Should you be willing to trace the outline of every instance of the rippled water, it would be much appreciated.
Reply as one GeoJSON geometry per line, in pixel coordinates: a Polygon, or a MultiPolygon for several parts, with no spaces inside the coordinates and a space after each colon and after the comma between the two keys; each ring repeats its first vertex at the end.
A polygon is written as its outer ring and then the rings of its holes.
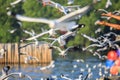
{"type": "MultiPolygon", "coordinates": [[[[106,65],[104,64],[104,60],[103,62],[101,61],[97,58],[92,56],[86,57],[86,55],[82,54],[82,57],[80,54],[79,56],[80,60],[82,58],[84,61],[85,62],[78,62],[75,60],[79,60],[78,58],[71,57],[67,58],[63,58],[57,57],[55,60],[54,66],[55,65],[53,68],[51,68],[44,70],[40,70],[40,67],[42,66],[38,65],[31,65],[29,64],[25,65],[21,65],[21,66],[19,69],[18,66],[12,66],[12,68],[10,72],[21,72],[25,74],[27,74],[32,77],[33,80],[41,80],[41,78],[45,78],[44,79],[52,76],[56,76],[58,79],[59,80],[65,80],[61,78],[60,79],[61,74],[67,75],[67,76],[73,80],[77,78],[78,78],[79,74],[82,73],[83,73],[83,76],[86,76],[88,73],[88,69],[91,69],[91,72],[89,73],[92,73],[91,77],[88,79],[86,80],[96,80],[96,78],[100,78],[99,71],[101,67],[101,72],[103,72],[102,74],[104,74],[104,69],[100,66],[106,65]],[[95,64],[97,67],[94,66],[95,64]],[[95,67],[94,69],[93,66],[95,67]],[[85,71],[80,71],[83,70],[85,71]]],[[[0,68],[1,70],[3,66],[1,64],[0,68]]],[[[109,70],[107,74],[104,75],[109,75],[109,70]]],[[[1,75],[1,71],[0,73],[1,75]]],[[[17,80],[16,78],[15,80],[17,80]]]]}

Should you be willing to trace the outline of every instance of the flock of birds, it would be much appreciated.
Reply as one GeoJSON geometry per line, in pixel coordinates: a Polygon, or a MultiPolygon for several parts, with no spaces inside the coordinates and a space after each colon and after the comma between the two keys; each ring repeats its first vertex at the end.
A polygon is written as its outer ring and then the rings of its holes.
{"type": "MultiPolygon", "coordinates": [[[[10,7],[7,8],[8,12],[7,11],[7,15],[12,16],[18,20],[22,22],[22,21],[29,22],[43,23],[49,25],[49,27],[50,29],[41,33],[37,34],[36,34],[34,30],[29,31],[25,30],[21,30],[25,33],[31,36],[31,37],[26,39],[20,40],[21,42],[34,40],[34,42],[29,43],[23,46],[19,47],[19,49],[26,47],[27,45],[34,44],[39,47],[40,43],[37,38],[41,37],[46,34],[49,34],[49,37],[43,39],[48,40],[54,40],[50,43],[49,44],[49,48],[53,48],[59,51],[59,55],[63,57],[64,57],[67,55],[67,51],[72,48],[74,48],[74,46],[71,46],[65,49],[66,43],[66,39],[71,36],[75,36],[77,34],[77,30],[85,27],[85,24],[76,24],[78,23],[74,20],[78,20],[90,10],[92,6],[91,5],[87,5],[87,6],[81,8],[79,5],[69,6],[63,6],[60,4],[51,0],[37,0],[40,2],[45,6],[50,6],[56,8],[65,15],[57,19],[49,20],[51,19],[41,18],[36,18],[24,16],[10,11],[10,7]],[[60,34],[60,36],[56,37],[56,31],[59,31],[57,30],[65,32],[64,34],[60,34]],[[56,47],[55,42],[58,42],[59,46],[57,46],[56,47]],[[62,48],[63,46],[64,48],[64,49],[62,48]]],[[[83,47],[82,50],[84,51],[86,50],[92,53],[93,53],[94,56],[98,56],[102,60],[107,58],[108,57],[104,55],[100,55],[101,52],[106,50],[110,48],[117,49],[119,48],[118,42],[120,41],[113,38],[115,38],[120,35],[113,32],[110,32],[99,36],[98,38],[94,38],[83,33],[80,35],[94,43],[86,47],[83,47]],[[98,49],[94,51],[92,49],[89,48],[95,47],[98,49]]],[[[10,69],[10,66],[5,66],[2,71],[2,75],[0,78],[2,80],[4,80],[10,77],[10,76],[17,75],[21,78],[23,77],[23,76],[28,78],[31,80],[33,79],[29,76],[18,72],[18,73],[8,73],[10,69]]],[[[78,79],[74,79],[75,80],[85,80],[91,78],[89,77],[94,75],[93,74],[90,67],[86,63],[86,67],[88,70],[88,74],[84,76],[82,75],[84,74],[80,73],[79,77],[78,79]]],[[[21,55],[25,55],[25,63],[27,63],[31,60],[36,60],[38,63],[39,61],[36,57],[32,56],[25,52],[23,52],[19,54],[21,55]]],[[[106,67],[100,64],[98,65],[94,65],[93,68],[94,69],[97,67],[99,67],[99,75],[105,77],[105,75],[103,75],[101,68],[105,68],[105,72],[103,73],[107,74],[108,73],[106,67]]],[[[106,9],[111,6],[112,6],[112,2],[109,0],[107,0],[106,4],[104,9],[99,9],[95,11],[107,13],[109,12],[105,10],[106,9]]],[[[44,67],[40,67],[40,70],[48,69],[50,68],[54,68],[55,66],[54,61],[53,60],[49,65],[44,67]]],[[[9,4],[13,7],[21,2],[23,2],[26,0],[16,0],[16,1],[9,4]]],[[[3,58],[6,51],[5,49],[1,49],[0,52],[0,58],[3,58]]],[[[72,79],[62,74],[61,77],[62,79],[69,80],[73,80],[73,79],[72,79]]],[[[68,5],[74,4],[74,0],[68,0],[68,5]]],[[[118,11],[114,11],[113,14],[118,15],[120,15],[120,12],[118,11]]],[[[57,77],[53,78],[48,78],[45,80],[57,80],[57,77]]],[[[10,33],[13,33],[18,30],[16,29],[12,30],[9,30],[10,33]]],[[[100,29],[99,29],[95,31],[96,34],[102,30],[100,29]]],[[[109,21],[110,17],[102,17],[100,18],[105,18],[109,21]]],[[[93,2],[98,2],[102,0],[100,0],[93,0],[93,2]]],[[[80,72],[85,72],[84,71],[84,69],[80,69],[80,72]]],[[[19,22],[18,22],[21,27],[23,25],[19,22]]],[[[74,68],[78,67],[76,66],[78,65],[73,65],[74,68]]],[[[78,62],[80,62],[80,60],[75,61],[78,62]]],[[[99,20],[94,23],[96,24],[99,20]]],[[[84,62],[84,60],[81,61],[84,62]]],[[[72,72],[74,72],[73,70],[72,72]]],[[[42,80],[42,78],[40,79],[42,80]]]]}

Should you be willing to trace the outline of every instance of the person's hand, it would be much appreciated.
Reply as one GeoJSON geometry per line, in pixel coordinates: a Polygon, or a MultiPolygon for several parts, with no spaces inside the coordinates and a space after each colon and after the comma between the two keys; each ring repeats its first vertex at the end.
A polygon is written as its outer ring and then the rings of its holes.
{"type": "Polygon", "coordinates": [[[96,20],[95,25],[99,24],[97,25],[105,25],[105,21],[97,21],[96,20]]]}
{"type": "Polygon", "coordinates": [[[108,12],[110,13],[103,13],[100,15],[105,16],[111,17],[113,15],[112,12],[108,12]]]}

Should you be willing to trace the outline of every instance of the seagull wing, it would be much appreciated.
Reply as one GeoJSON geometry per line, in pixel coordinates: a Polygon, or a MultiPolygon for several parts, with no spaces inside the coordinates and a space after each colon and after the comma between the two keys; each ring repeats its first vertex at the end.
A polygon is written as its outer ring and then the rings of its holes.
{"type": "Polygon", "coordinates": [[[50,25],[53,21],[43,18],[34,18],[23,16],[18,14],[17,13],[15,17],[17,17],[15,18],[21,21],[32,22],[44,23],[50,25]]]}
{"type": "Polygon", "coordinates": [[[57,38],[42,38],[44,39],[55,40],[57,38]]]}
{"type": "Polygon", "coordinates": [[[60,47],[55,46],[52,47],[56,49],[61,52],[63,51],[59,48],[60,47]]]}
{"type": "Polygon", "coordinates": [[[42,33],[41,33],[35,36],[25,39],[26,40],[32,40],[42,36],[50,32],[47,31],[42,33]]]}
{"type": "Polygon", "coordinates": [[[47,5],[54,7],[58,9],[62,12],[64,12],[64,14],[68,14],[67,13],[65,9],[65,7],[58,3],[51,1],[50,0],[50,4],[47,5]]]}
{"type": "Polygon", "coordinates": [[[31,35],[32,37],[32,33],[26,30],[23,30],[23,32],[25,32],[27,34],[31,35]]]}
{"type": "Polygon", "coordinates": [[[74,32],[70,31],[68,31],[68,32],[61,36],[65,37],[63,38],[65,39],[72,35],[74,32]]]}
{"type": "Polygon", "coordinates": [[[15,5],[21,2],[22,1],[24,0],[17,0],[9,4],[11,5],[15,5]]]}
{"type": "Polygon", "coordinates": [[[57,20],[58,22],[62,22],[69,21],[76,18],[78,15],[82,15],[86,13],[87,11],[88,13],[88,9],[89,10],[91,6],[89,5],[88,5],[84,7],[75,11],[65,15],[65,16],[62,17],[57,20]]]}
{"type": "Polygon", "coordinates": [[[70,49],[74,47],[72,46],[70,47],[69,47],[64,51],[66,52],[70,49]]]}
{"type": "Polygon", "coordinates": [[[71,6],[64,6],[67,8],[79,8],[81,6],[79,5],[75,5],[71,6]]]}
{"type": "Polygon", "coordinates": [[[83,34],[81,33],[82,36],[90,40],[90,41],[97,42],[98,42],[98,40],[89,36],[88,36],[85,34],[83,34]]]}
{"type": "Polygon", "coordinates": [[[52,46],[57,40],[56,38],[50,45],[52,46]]]}

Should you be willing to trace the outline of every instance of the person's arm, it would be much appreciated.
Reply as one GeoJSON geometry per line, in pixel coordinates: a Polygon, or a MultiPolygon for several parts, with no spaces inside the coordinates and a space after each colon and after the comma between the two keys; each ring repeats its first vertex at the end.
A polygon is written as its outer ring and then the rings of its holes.
{"type": "Polygon", "coordinates": [[[120,25],[116,24],[110,23],[103,21],[101,21],[96,24],[107,26],[120,30],[120,25]]]}
{"type": "Polygon", "coordinates": [[[109,13],[105,14],[107,13],[100,14],[103,16],[107,16],[115,19],[120,20],[120,16],[112,14],[110,11],[109,13]]]}

